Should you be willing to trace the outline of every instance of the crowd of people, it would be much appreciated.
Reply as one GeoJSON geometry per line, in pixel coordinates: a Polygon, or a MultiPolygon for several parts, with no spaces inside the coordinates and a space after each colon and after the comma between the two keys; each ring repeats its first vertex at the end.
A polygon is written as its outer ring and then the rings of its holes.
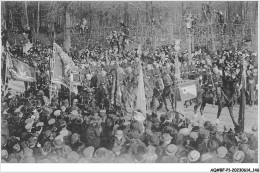
{"type": "Polygon", "coordinates": [[[175,78],[175,56],[179,56],[181,79],[196,79],[201,76],[201,83],[200,87],[221,86],[221,77],[223,73],[231,78],[236,78],[243,64],[242,60],[245,56],[247,64],[247,100],[251,106],[257,103],[257,91],[258,75],[257,54],[247,51],[238,51],[222,50],[213,54],[209,52],[199,50],[192,53],[192,60],[188,64],[188,54],[186,50],[181,53],[175,53],[173,45],[165,45],[153,51],[137,49],[120,51],[120,47],[112,44],[111,48],[103,48],[97,45],[89,47],[83,50],[72,49],[68,53],[80,71],[82,88],[79,93],[74,95],[70,104],[69,98],[60,99],[61,95],[57,95],[50,100],[49,95],[45,90],[50,84],[50,67],[49,62],[52,55],[52,47],[48,47],[36,42],[28,52],[23,52],[19,46],[12,46],[7,42],[5,49],[11,53],[13,57],[34,66],[37,74],[37,82],[30,84],[25,93],[12,94],[8,92],[4,96],[2,91],[1,110],[1,162],[14,163],[232,163],[258,163],[258,125],[253,125],[250,132],[245,132],[238,126],[233,129],[226,129],[219,131],[216,125],[209,121],[190,119],[175,111],[168,111],[161,114],[154,110],[151,114],[143,114],[138,110],[127,110],[128,106],[132,108],[135,101],[134,90],[138,85],[139,65],[140,60],[144,73],[144,80],[148,109],[154,93],[154,87],[161,91],[165,86],[172,85],[175,78]],[[112,91],[114,70],[119,74],[117,79],[122,91],[123,102],[120,110],[113,105],[105,106],[102,98],[93,96],[97,88],[104,87],[110,92],[112,91]],[[89,93],[86,103],[81,99],[80,94],[89,93]],[[157,80],[162,80],[162,76],[166,76],[161,84],[157,80]],[[210,73],[214,78],[207,77],[210,73]]]}

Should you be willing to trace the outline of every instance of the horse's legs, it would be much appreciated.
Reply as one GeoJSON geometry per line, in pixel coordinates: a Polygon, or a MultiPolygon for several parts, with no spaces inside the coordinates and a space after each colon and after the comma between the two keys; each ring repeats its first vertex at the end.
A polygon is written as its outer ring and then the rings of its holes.
{"type": "Polygon", "coordinates": [[[197,100],[195,105],[194,108],[194,114],[196,115],[197,114],[197,110],[200,106],[201,105],[201,101],[197,100]]]}
{"type": "Polygon", "coordinates": [[[233,106],[228,106],[229,111],[232,121],[235,127],[237,124],[233,116],[233,106]]]}
{"type": "Polygon", "coordinates": [[[156,107],[156,97],[154,96],[153,96],[152,101],[151,105],[152,103],[152,108],[153,112],[156,112],[157,108],[156,107]]]}
{"type": "Polygon", "coordinates": [[[166,97],[164,96],[162,96],[162,99],[164,103],[166,110],[169,111],[167,107],[166,97]]]}
{"type": "Polygon", "coordinates": [[[202,118],[202,119],[206,119],[205,118],[203,114],[204,109],[206,105],[206,104],[205,100],[204,103],[203,101],[200,109],[200,111],[202,118]]]}
{"type": "Polygon", "coordinates": [[[172,109],[175,110],[175,99],[174,94],[171,94],[171,101],[172,109]]]}
{"type": "Polygon", "coordinates": [[[219,123],[219,119],[222,109],[222,105],[220,103],[218,107],[217,118],[217,125],[219,123]]]}

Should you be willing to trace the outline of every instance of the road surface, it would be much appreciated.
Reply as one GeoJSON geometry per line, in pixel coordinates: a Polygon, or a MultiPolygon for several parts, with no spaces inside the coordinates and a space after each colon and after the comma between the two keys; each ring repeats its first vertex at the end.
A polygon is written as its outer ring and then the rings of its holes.
{"type": "MultiPolygon", "coordinates": [[[[245,131],[251,131],[251,128],[253,124],[258,124],[258,107],[257,105],[252,108],[249,108],[249,106],[246,106],[245,115],[245,131]]],[[[225,125],[228,129],[230,128],[234,128],[231,118],[229,114],[228,108],[224,107],[226,108],[223,108],[221,114],[219,118],[219,122],[218,129],[221,131],[223,131],[225,125]]],[[[203,112],[204,116],[205,117],[203,121],[210,121],[214,124],[216,124],[217,116],[217,112],[218,108],[216,104],[214,107],[213,105],[208,104],[205,106],[204,113],[203,112]]],[[[189,118],[191,119],[202,120],[201,114],[200,113],[199,108],[197,112],[197,117],[194,117],[194,110],[193,112],[194,103],[193,105],[188,107],[189,108],[184,108],[184,115],[189,118]]],[[[233,111],[233,115],[237,123],[238,120],[239,112],[239,105],[235,105],[233,111]]],[[[177,104],[177,111],[181,111],[181,104],[179,101],[177,104]]],[[[162,115],[165,111],[166,112],[164,107],[163,110],[159,112],[157,113],[162,115]]],[[[168,101],[168,105],[171,111],[172,110],[170,104],[168,101]]]]}

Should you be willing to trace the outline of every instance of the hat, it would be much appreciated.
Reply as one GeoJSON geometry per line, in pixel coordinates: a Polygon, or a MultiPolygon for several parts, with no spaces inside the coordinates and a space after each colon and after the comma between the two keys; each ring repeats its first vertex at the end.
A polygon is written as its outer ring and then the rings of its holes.
{"type": "Polygon", "coordinates": [[[70,113],[74,116],[78,116],[78,111],[76,110],[74,110],[70,113]]]}
{"type": "Polygon", "coordinates": [[[187,128],[183,128],[179,130],[179,133],[183,135],[184,136],[188,136],[190,134],[190,130],[187,128]]]}
{"type": "Polygon", "coordinates": [[[196,150],[193,150],[189,153],[188,158],[190,162],[194,162],[198,161],[200,157],[200,153],[196,150]]]}
{"type": "Polygon", "coordinates": [[[61,106],[60,109],[62,110],[66,110],[66,107],[65,106],[61,106]]]}
{"type": "Polygon", "coordinates": [[[50,130],[46,130],[48,131],[44,131],[46,132],[44,133],[46,137],[50,137],[52,133],[52,131],[50,130]]]}
{"type": "Polygon", "coordinates": [[[79,134],[75,133],[71,136],[71,144],[73,144],[79,141],[80,137],[79,134]]]}
{"type": "Polygon", "coordinates": [[[116,154],[119,155],[121,152],[122,147],[121,146],[117,146],[113,148],[112,147],[112,151],[116,154]]]}
{"type": "Polygon", "coordinates": [[[149,137],[150,140],[149,141],[151,145],[155,146],[159,145],[159,141],[160,143],[159,138],[157,135],[154,134],[149,137]]]}
{"type": "Polygon", "coordinates": [[[220,147],[218,147],[217,150],[217,156],[220,158],[225,158],[225,157],[227,153],[228,152],[226,147],[222,146],[220,147]]]}
{"type": "Polygon", "coordinates": [[[109,154],[108,150],[106,148],[100,147],[102,148],[97,149],[94,155],[96,156],[94,157],[98,160],[101,160],[106,159],[109,154]]]}
{"type": "Polygon", "coordinates": [[[36,125],[36,127],[40,126],[44,126],[44,123],[42,122],[38,122],[36,125]]]}
{"type": "Polygon", "coordinates": [[[66,121],[62,120],[59,122],[60,127],[66,126],[67,125],[66,121]]]}
{"type": "Polygon", "coordinates": [[[69,131],[65,129],[66,130],[61,130],[60,133],[61,136],[68,136],[69,135],[69,131]]]}
{"type": "Polygon", "coordinates": [[[139,139],[141,136],[141,135],[138,129],[133,129],[131,132],[132,137],[135,139],[139,139]]]}
{"type": "Polygon", "coordinates": [[[77,152],[73,151],[72,151],[68,154],[68,158],[67,156],[69,162],[74,163],[78,161],[80,156],[79,155],[77,152]]]}
{"type": "Polygon", "coordinates": [[[53,125],[55,123],[55,119],[53,118],[51,118],[48,122],[49,125],[53,125]]]}
{"type": "Polygon", "coordinates": [[[175,156],[176,152],[177,154],[178,148],[176,145],[172,144],[171,144],[169,145],[168,145],[165,151],[167,155],[171,156],[175,156]]]}
{"type": "Polygon", "coordinates": [[[60,116],[61,112],[61,110],[57,110],[55,111],[54,112],[55,117],[56,116],[60,116]]]}
{"type": "Polygon", "coordinates": [[[168,141],[172,139],[172,135],[171,137],[170,134],[166,133],[165,132],[161,138],[160,137],[161,141],[168,141]]]}
{"type": "Polygon", "coordinates": [[[205,153],[201,155],[200,160],[200,161],[204,163],[208,163],[209,161],[210,160],[214,157],[212,155],[208,153],[205,153]]]}
{"type": "Polygon", "coordinates": [[[190,159],[189,161],[188,157],[182,157],[179,159],[179,163],[190,163],[190,159]]]}
{"type": "Polygon", "coordinates": [[[224,142],[224,138],[223,133],[219,133],[221,132],[217,133],[216,132],[215,138],[219,145],[222,145],[224,142]]]}
{"type": "Polygon", "coordinates": [[[204,128],[208,130],[210,129],[212,125],[210,121],[206,121],[204,124],[204,128]]]}
{"type": "Polygon", "coordinates": [[[83,119],[79,117],[77,117],[75,123],[75,124],[80,125],[83,123],[83,119]]]}
{"type": "Polygon", "coordinates": [[[33,123],[29,123],[25,125],[25,129],[27,130],[31,130],[32,128],[33,123]]]}
{"type": "Polygon", "coordinates": [[[1,151],[1,155],[2,159],[3,157],[7,158],[8,156],[8,154],[7,150],[3,149],[1,151]]]}
{"type": "Polygon", "coordinates": [[[136,111],[134,112],[135,116],[134,114],[134,119],[139,122],[143,122],[146,118],[145,117],[141,112],[136,111]]]}
{"type": "Polygon", "coordinates": [[[240,144],[239,146],[239,150],[240,150],[246,153],[249,149],[249,148],[248,144],[240,144]]]}
{"type": "Polygon", "coordinates": [[[55,138],[54,142],[54,146],[57,148],[62,148],[64,145],[63,141],[61,139],[57,139],[55,138]]]}
{"type": "Polygon", "coordinates": [[[244,161],[245,157],[245,153],[242,151],[239,150],[235,152],[233,156],[233,162],[238,163],[242,163],[244,161]]]}
{"type": "Polygon", "coordinates": [[[254,159],[255,159],[255,153],[256,155],[255,151],[251,150],[248,150],[245,154],[245,156],[246,160],[250,161],[254,159]]]}
{"type": "Polygon", "coordinates": [[[70,146],[66,145],[65,144],[62,148],[62,153],[67,156],[72,150],[70,146]]]}
{"type": "Polygon", "coordinates": [[[195,142],[197,140],[198,136],[199,135],[195,132],[191,132],[189,135],[191,139],[192,138],[195,142]]]}
{"type": "Polygon", "coordinates": [[[35,121],[31,118],[29,118],[25,120],[25,124],[32,123],[35,121]]]}
{"type": "Polygon", "coordinates": [[[117,130],[115,134],[116,137],[123,137],[123,131],[121,130],[117,130]]]}
{"type": "Polygon", "coordinates": [[[33,150],[28,147],[27,147],[23,149],[23,152],[24,156],[29,157],[29,156],[33,156],[33,150]]]}
{"type": "Polygon", "coordinates": [[[207,146],[212,152],[212,150],[216,150],[218,147],[219,146],[216,140],[209,140],[208,142],[208,146],[207,146]]]}
{"type": "Polygon", "coordinates": [[[85,158],[92,158],[93,156],[93,155],[95,148],[92,146],[90,146],[88,147],[83,150],[83,154],[85,158]]]}
{"type": "Polygon", "coordinates": [[[30,137],[28,141],[29,142],[29,146],[35,145],[37,141],[37,138],[35,137],[30,137]]]}
{"type": "Polygon", "coordinates": [[[242,133],[239,137],[239,138],[242,144],[243,143],[248,143],[248,138],[247,138],[245,133],[242,133]]]}
{"type": "Polygon", "coordinates": [[[215,135],[218,130],[216,126],[211,126],[210,129],[210,134],[214,135],[214,133],[215,135]]]}
{"type": "Polygon", "coordinates": [[[184,146],[180,145],[178,145],[178,150],[176,154],[176,156],[180,158],[183,157],[188,157],[189,153],[189,152],[184,146]]]}

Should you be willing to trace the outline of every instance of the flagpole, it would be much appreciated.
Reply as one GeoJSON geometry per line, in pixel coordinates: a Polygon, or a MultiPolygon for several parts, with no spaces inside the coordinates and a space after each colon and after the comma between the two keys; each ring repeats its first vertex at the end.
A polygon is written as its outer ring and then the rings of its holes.
{"type": "Polygon", "coordinates": [[[178,67],[177,63],[178,59],[177,56],[177,52],[175,52],[175,73],[174,88],[174,94],[175,100],[174,98],[175,111],[177,111],[177,98],[176,100],[177,96],[177,76],[176,72],[178,71],[176,71],[178,67]]]}
{"type": "Polygon", "coordinates": [[[69,100],[70,106],[72,106],[71,97],[71,68],[70,70],[70,84],[69,88],[70,86],[69,91],[69,100]]]}
{"type": "Polygon", "coordinates": [[[244,131],[244,127],[245,113],[245,108],[246,100],[245,96],[246,84],[246,64],[245,57],[243,57],[243,68],[241,82],[242,87],[241,90],[241,95],[240,106],[239,111],[238,124],[241,126],[242,130],[243,131],[244,131]]]}
{"type": "Polygon", "coordinates": [[[4,82],[4,97],[6,94],[6,87],[7,81],[6,83],[7,76],[8,66],[7,68],[8,64],[7,65],[8,56],[7,58],[8,54],[6,52],[5,63],[5,69],[4,82]]]}

